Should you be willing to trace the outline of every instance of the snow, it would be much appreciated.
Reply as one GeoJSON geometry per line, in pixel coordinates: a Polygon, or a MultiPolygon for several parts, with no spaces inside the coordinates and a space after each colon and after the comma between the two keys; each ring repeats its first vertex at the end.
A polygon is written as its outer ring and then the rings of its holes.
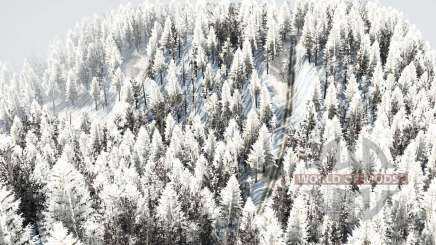
{"type": "Polygon", "coordinates": [[[293,114],[291,118],[292,124],[300,123],[303,119],[305,114],[306,104],[312,97],[316,85],[315,80],[319,79],[321,72],[314,65],[309,63],[305,61],[302,65],[297,66],[296,71],[296,77],[294,95],[293,110],[293,114]]]}
{"type": "MultiPolygon", "coordinates": [[[[276,157],[278,157],[282,148],[284,134],[286,125],[283,124],[283,114],[286,103],[287,83],[280,78],[280,72],[282,65],[280,61],[287,58],[288,51],[283,51],[284,57],[277,57],[274,62],[271,63],[269,69],[269,74],[266,73],[265,64],[263,60],[263,54],[259,53],[254,58],[256,67],[263,85],[267,87],[271,95],[273,108],[278,121],[277,127],[272,136],[273,138],[273,151],[276,157]]],[[[323,72],[317,67],[304,60],[298,60],[295,69],[296,78],[294,85],[294,91],[292,115],[289,119],[290,126],[299,124],[304,119],[307,102],[311,99],[315,89],[316,80],[320,80],[320,75],[323,72]]],[[[260,180],[252,186],[250,196],[257,207],[260,207],[265,200],[264,199],[265,193],[269,184],[264,181],[260,180]]],[[[297,49],[297,56],[301,57],[301,50],[297,49]]]]}
{"type": "Polygon", "coordinates": [[[258,207],[261,205],[264,199],[265,192],[267,188],[265,182],[261,180],[257,181],[259,182],[254,183],[252,187],[251,188],[251,194],[250,196],[255,206],[258,207]]]}

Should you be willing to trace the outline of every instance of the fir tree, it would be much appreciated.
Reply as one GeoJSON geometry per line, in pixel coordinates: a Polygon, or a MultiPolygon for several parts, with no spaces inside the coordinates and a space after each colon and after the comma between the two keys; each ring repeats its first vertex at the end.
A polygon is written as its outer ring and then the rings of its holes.
{"type": "Polygon", "coordinates": [[[65,95],[66,95],[67,100],[71,102],[74,106],[78,96],[78,89],[76,79],[74,74],[73,71],[71,71],[69,72],[68,73],[66,87],[65,95]]]}
{"type": "Polygon", "coordinates": [[[98,102],[100,98],[100,88],[99,83],[96,77],[95,76],[92,80],[91,85],[91,89],[90,91],[91,95],[94,99],[95,105],[95,110],[98,110],[98,102]]]}
{"type": "Polygon", "coordinates": [[[48,187],[47,211],[45,215],[46,224],[48,228],[51,228],[54,223],[61,222],[71,233],[80,238],[84,238],[86,234],[86,222],[92,215],[91,201],[88,189],[85,182],[84,178],[63,156],[53,167],[48,187]]]}
{"type": "Polygon", "coordinates": [[[24,226],[23,219],[19,212],[20,201],[15,199],[14,195],[11,191],[7,190],[6,186],[0,183],[0,243],[6,245],[25,244],[29,244],[31,241],[31,230],[29,226],[24,226]]]}
{"type": "Polygon", "coordinates": [[[155,79],[160,81],[160,85],[164,84],[163,83],[163,74],[166,69],[165,57],[164,56],[162,50],[158,49],[155,54],[154,59],[153,71],[155,75],[155,79]]]}
{"type": "Polygon", "coordinates": [[[239,219],[242,211],[241,204],[241,195],[238,181],[234,175],[232,175],[229,180],[225,188],[223,188],[220,194],[222,211],[221,215],[223,226],[223,239],[226,241],[235,241],[240,220],[239,219]]]}
{"type": "Polygon", "coordinates": [[[161,223],[162,232],[164,232],[163,236],[163,240],[165,243],[172,242],[179,243],[183,243],[185,238],[183,229],[185,229],[186,223],[184,214],[179,203],[178,202],[178,198],[176,193],[170,184],[167,184],[163,191],[158,203],[156,210],[156,214],[158,219],[161,223]]]}
{"type": "Polygon", "coordinates": [[[241,243],[248,244],[256,244],[258,243],[256,222],[255,223],[256,213],[256,208],[252,201],[250,197],[246,200],[244,207],[242,211],[242,216],[240,225],[239,230],[239,239],[241,243]]]}
{"type": "MultiPolygon", "coordinates": [[[[121,91],[123,79],[122,75],[123,76],[122,72],[120,68],[117,68],[114,73],[112,77],[112,85],[117,93],[118,97],[118,101],[121,101],[121,91]]],[[[94,86],[92,86],[92,89],[94,89],[94,86]]]]}
{"type": "Polygon", "coordinates": [[[82,243],[69,233],[67,229],[61,224],[63,223],[55,223],[49,233],[50,234],[47,240],[46,244],[51,245],[63,244],[66,245],[81,245],[82,243]]]}

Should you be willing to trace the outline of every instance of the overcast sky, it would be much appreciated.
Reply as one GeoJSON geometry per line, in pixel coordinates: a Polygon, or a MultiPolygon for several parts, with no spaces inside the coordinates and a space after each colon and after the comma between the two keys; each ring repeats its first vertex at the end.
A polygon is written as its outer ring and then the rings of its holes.
{"type": "MultiPolygon", "coordinates": [[[[0,0],[0,61],[8,63],[13,66],[20,66],[26,57],[33,58],[44,58],[47,53],[50,41],[57,37],[64,37],[67,31],[73,27],[80,20],[85,17],[90,17],[95,13],[105,13],[123,3],[131,2],[133,4],[141,3],[144,0],[36,0],[0,0]]],[[[412,24],[414,24],[421,30],[423,37],[431,43],[432,47],[436,47],[436,30],[433,25],[436,21],[436,0],[379,0],[384,4],[392,6],[402,11],[412,24]]]]}

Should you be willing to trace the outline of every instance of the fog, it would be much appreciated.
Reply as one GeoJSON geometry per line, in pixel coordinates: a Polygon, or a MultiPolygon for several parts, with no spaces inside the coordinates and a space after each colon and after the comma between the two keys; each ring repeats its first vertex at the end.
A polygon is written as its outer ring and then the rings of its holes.
{"type": "MultiPolygon", "coordinates": [[[[19,67],[25,58],[38,58],[43,59],[47,55],[50,42],[57,37],[64,37],[69,29],[73,28],[77,22],[86,17],[92,17],[94,13],[101,14],[106,13],[110,10],[124,3],[130,2],[135,5],[144,1],[142,0],[132,0],[128,1],[124,0],[0,0],[0,30],[2,34],[0,36],[0,61],[7,63],[13,67],[19,67]]],[[[382,3],[393,6],[403,12],[406,17],[421,30],[423,37],[431,43],[432,47],[436,47],[436,32],[433,27],[435,20],[434,14],[436,11],[436,1],[432,0],[422,0],[418,1],[404,0],[381,0],[382,3]]]]}

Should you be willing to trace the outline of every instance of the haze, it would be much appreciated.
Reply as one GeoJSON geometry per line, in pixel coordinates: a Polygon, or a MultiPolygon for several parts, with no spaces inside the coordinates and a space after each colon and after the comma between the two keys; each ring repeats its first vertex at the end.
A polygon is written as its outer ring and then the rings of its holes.
{"type": "MultiPolygon", "coordinates": [[[[69,29],[71,29],[77,22],[86,17],[91,17],[95,13],[99,14],[106,13],[110,10],[120,5],[129,2],[136,4],[143,2],[142,0],[36,0],[0,0],[0,30],[2,34],[0,37],[0,61],[7,63],[13,67],[19,67],[25,58],[39,58],[44,59],[47,53],[50,42],[57,37],[64,37],[69,29]]],[[[434,14],[436,11],[436,1],[432,0],[422,0],[418,1],[402,0],[381,0],[382,3],[396,8],[403,12],[406,18],[420,30],[424,38],[430,42],[433,48],[436,47],[436,32],[433,25],[435,19],[434,14]]]]}

